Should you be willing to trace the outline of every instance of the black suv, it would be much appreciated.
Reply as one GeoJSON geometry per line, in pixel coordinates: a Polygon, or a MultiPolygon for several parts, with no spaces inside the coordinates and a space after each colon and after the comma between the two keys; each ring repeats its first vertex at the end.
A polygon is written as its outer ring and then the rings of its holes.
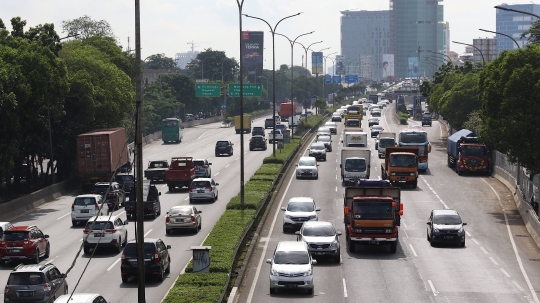
{"type": "Polygon", "coordinates": [[[260,149],[267,150],[267,141],[265,137],[256,135],[258,136],[252,136],[249,143],[249,150],[252,151],[256,149],[260,149]]]}
{"type": "Polygon", "coordinates": [[[437,243],[456,243],[465,248],[465,232],[463,227],[468,224],[463,222],[457,211],[449,209],[439,209],[437,210],[432,210],[431,214],[427,223],[427,239],[433,247],[437,243]]]}
{"type": "Polygon", "coordinates": [[[427,125],[432,126],[432,119],[431,114],[427,113],[424,113],[423,117],[422,115],[422,126],[427,125]]]}
{"type": "Polygon", "coordinates": [[[108,182],[99,182],[95,183],[94,187],[91,193],[94,194],[98,194],[104,196],[105,192],[109,189],[109,191],[105,196],[106,203],[107,203],[110,210],[114,210],[119,209],[120,205],[125,205],[126,197],[125,191],[121,188],[118,182],[111,182],[110,189],[108,182]]]}
{"type": "Polygon", "coordinates": [[[121,189],[127,194],[131,192],[133,188],[134,184],[134,175],[126,173],[120,173],[116,175],[115,180],[119,184],[121,189]]]}
{"type": "MultiPolygon", "coordinates": [[[[146,275],[156,277],[160,282],[164,280],[164,273],[170,273],[170,257],[169,253],[170,245],[165,245],[161,239],[149,238],[144,238],[144,249],[145,269],[146,275]]],[[[133,239],[127,243],[121,257],[121,274],[122,282],[127,283],[130,276],[138,276],[137,257],[137,252],[136,241],[133,239]]]]}
{"type": "Polygon", "coordinates": [[[234,155],[233,154],[233,147],[231,146],[235,145],[230,141],[217,141],[215,148],[215,156],[218,157],[218,156],[223,154],[227,154],[230,156],[234,155]]]}
{"type": "Polygon", "coordinates": [[[265,137],[265,128],[261,127],[253,127],[252,132],[252,136],[260,136],[258,135],[265,137]]]}
{"type": "Polygon", "coordinates": [[[264,127],[265,129],[269,128],[273,128],[274,124],[274,119],[269,118],[265,120],[265,127],[264,127]]]}
{"type": "Polygon", "coordinates": [[[52,302],[51,298],[55,298],[68,293],[68,285],[64,274],[60,272],[56,266],[51,263],[45,264],[27,265],[21,264],[16,266],[9,276],[4,293],[4,302],[52,302]]]}

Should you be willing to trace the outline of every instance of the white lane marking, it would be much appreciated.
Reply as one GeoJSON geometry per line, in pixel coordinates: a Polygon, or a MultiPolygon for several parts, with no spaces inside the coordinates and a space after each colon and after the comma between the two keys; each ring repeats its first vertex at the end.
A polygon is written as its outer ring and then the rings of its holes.
{"type": "Polygon", "coordinates": [[[214,177],[218,175],[220,172],[216,172],[218,173],[214,174],[214,177]]]}
{"type": "Polygon", "coordinates": [[[413,244],[409,244],[409,246],[415,257],[419,257],[418,256],[412,245],[413,244]]]}
{"type": "Polygon", "coordinates": [[[118,258],[107,270],[108,271],[110,271],[121,259],[122,258],[118,258]]]}
{"type": "Polygon", "coordinates": [[[504,275],[509,278],[511,277],[503,268],[499,268],[504,275]]]}
{"type": "Polygon", "coordinates": [[[503,209],[503,214],[505,219],[505,223],[507,228],[508,235],[510,239],[515,256],[518,263],[523,276],[527,284],[528,288],[532,295],[535,302],[540,302],[536,293],[523,266],[523,264],[519,255],[514,239],[513,239],[510,227],[506,213],[502,204],[501,198],[500,197],[496,190],[483,178],[481,180],[487,184],[492,190],[497,197],[500,205],[503,209]]]}
{"type": "Polygon", "coordinates": [[[435,297],[436,295],[437,297],[437,293],[434,287],[432,282],[430,281],[432,280],[428,280],[428,282],[432,291],[435,297]]]}
{"type": "Polygon", "coordinates": [[[168,185],[166,184],[165,184],[160,187],[163,188],[168,185]]]}
{"type": "MultiPolygon", "coordinates": [[[[266,253],[268,248],[268,243],[269,245],[270,241],[266,241],[264,245],[263,251],[260,258],[255,274],[254,281],[250,289],[247,300],[247,303],[251,303],[253,296],[254,291],[257,284],[258,279],[266,253]]],[[[296,176],[293,174],[290,179],[288,184],[280,201],[278,207],[282,205],[287,193],[289,189],[293,179],[296,176]]],[[[279,214],[282,214],[278,211],[276,211],[276,212],[269,230],[268,235],[272,235],[277,218],[279,214]]]]}
{"type": "Polygon", "coordinates": [[[209,131],[206,131],[202,134],[199,136],[197,140],[202,139],[200,138],[204,138],[202,137],[208,132],[212,130],[207,130],[209,131]]]}
{"type": "Polygon", "coordinates": [[[344,295],[345,298],[348,297],[346,285],[346,281],[344,277],[343,279],[343,283],[344,295]]]}
{"type": "Polygon", "coordinates": [[[335,189],[336,193],[338,189],[336,185],[335,189]]]}
{"type": "Polygon", "coordinates": [[[475,239],[473,237],[472,241],[476,243],[475,244],[479,245],[479,242],[475,239]]]}
{"type": "MultiPolygon", "coordinates": [[[[432,192],[442,204],[443,205],[445,209],[449,209],[449,208],[439,195],[432,189],[431,190],[432,192]]],[[[420,176],[421,180],[429,187],[430,187],[429,183],[427,182],[423,176],[420,176]]]]}
{"type": "Polygon", "coordinates": [[[230,164],[228,164],[224,167],[226,168],[230,166],[230,164]]]}
{"type": "Polygon", "coordinates": [[[480,248],[484,253],[485,254],[489,254],[487,251],[487,249],[486,251],[484,247],[480,247],[480,248]]]}
{"type": "Polygon", "coordinates": [[[338,177],[336,174],[335,178],[337,181],[337,177],[338,177]]]}
{"type": "Polygon", "coordinates": [[[153,229],[151,229],[147,231],[144,235],[145,238],[153,229]]]}
{"type": "Polygon", "coordinates": [[[115,216],[119,216],[125,213],[125,211],[123,211],[119,213],[115,216]]]}
{"type": "Polygon", "coordinates": [[[54,258],[49,260],[44,264],[49,264],[53,262],[55,259],[54,258]]]}
{"type": "Polygon", "coordinates": [[[467,236],[472,237],[471,235],[467,230],[466,232],[467,236]]]}
{"type": "Polygon", "coordinates": [[[235,161],[240,159],[240,157],[239,157],[235,159],[235,161]]]}
{"type": "Polygon", "coordinates": [[[513,284],[521,291],[525,291],[524,290],[515,280],[512,280],[513,284]]]}
{"type": "Polygon", "coordinates": [[[58,220],[62,219],[62,218],[67,216],[71,214],[72,213],[68,213],[62,216],[57,219],[58,220]]]}
{"type": "Polygon", "coordinates": [[[498,266],[499,265],[495,260],[493,257],[489,257],[489,258],[494,264],[494,265],[498,266]]]}
{"type": "Polygon", "coordinates": [[[184,201],[189,199],[189,196],[185,198],[184,201]]]}

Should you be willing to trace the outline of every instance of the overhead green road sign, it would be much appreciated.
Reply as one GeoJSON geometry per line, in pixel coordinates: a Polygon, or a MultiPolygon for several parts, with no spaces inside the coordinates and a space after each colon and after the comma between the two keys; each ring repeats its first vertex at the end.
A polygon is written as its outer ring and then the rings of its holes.
{"type": "MultiPolygon", "coordinates": [[[[262,85],[260,84],[243,84],[243,96],[246,97],[258,96],[262,96],[262,85]]],[[[232,97],[239,97],[240,95],[240,84],[229,84],[229,96],[232,97]]]]}
{"type": "Polygon", "coordinates": [[[221,88],[220,84],[212,83],[196,83],[196,97],[220,97],[221,95],[221,88]]]}

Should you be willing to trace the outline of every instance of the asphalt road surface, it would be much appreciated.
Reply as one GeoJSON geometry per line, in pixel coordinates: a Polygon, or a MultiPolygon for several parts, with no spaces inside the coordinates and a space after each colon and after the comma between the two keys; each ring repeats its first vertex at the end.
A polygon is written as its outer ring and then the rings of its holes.
{"type": "MultiPolygon", "coordinates": [[[[333,152],[327,154],[327,162],[319,162],[319,180],[295,180],[294,169],[290,169],[261,231],[260,238],[249,266],[247,275],[239,292],[238,302],[325,302],[537,302],[540,294],[540,251],[528,234],[518,213],[509,190],[495,178],[475,175],[459,176],[446,166],[446,141],[440,139],[446,135],[446,131],[436,120],[431,127],[425,127],[433,147],[429,157],[429,170],[420,175],[417,189],[403,188],[401,197],[404,209],[397,253],[391,254],[387,246],[369,246],[356,253],[350,253],[347,248],[343,220],[343,198],[344,190],[340,179],[339,162],[342,122],[333,140],[333,152]],[[318,220],[331,221],[341,233],[341,265],[322,260],[314,268],[314,295],[309,295],[301,291],[282,291],[269,295],[269,277],[270,265],[263,261],[270,259],[278,242],[296,240],[294,233],[284,234],[282,230],[283,212],[278,209],[286,205],[289,198],[298,196],[312,197],[321,209],[318,220]],[[466,247],[439,245],[432,248],[426,238],[426,225],[431,209],[456,209],[466,224],[466,247]]],[[[394,113],[396,105],[384,109],[380,124],[388,131],[397,132],[406,126],[398,125],[394,113]]],[[[380,162],[374,148],[374,139],[368,139],[372,150],[371,178],[380,178],[380,162]]],[[[362,124],[369,137],[369,130],[366,126],[369,113],[362,124]]],[[[421,123],[409,120],[409,126],[421,123]]]]}

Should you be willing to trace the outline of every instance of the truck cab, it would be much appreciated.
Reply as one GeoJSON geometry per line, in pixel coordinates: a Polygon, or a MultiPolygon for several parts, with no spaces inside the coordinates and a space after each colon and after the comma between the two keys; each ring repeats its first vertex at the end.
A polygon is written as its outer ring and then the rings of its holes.
{"type": "Polygon", "coordinates": [[[193,161],[193,157],[173,157],[171,160],[171,164],[165,174],[165,180],[167,184],[169,191],[173,192],[172,191],[177,188],[189,187],[191,183],[195,178],[195,166],[193,161]]]}
{"type": "Polygon", "coordinates": [[[408,184],[415,188],[417,187],[418,173],[418,154],[419,150],[418,147],[386,147],[385,152],[385,159],[383,163],[381,163],[381,176],[383,180],[388,180],[393,184],[408,184]]]}

